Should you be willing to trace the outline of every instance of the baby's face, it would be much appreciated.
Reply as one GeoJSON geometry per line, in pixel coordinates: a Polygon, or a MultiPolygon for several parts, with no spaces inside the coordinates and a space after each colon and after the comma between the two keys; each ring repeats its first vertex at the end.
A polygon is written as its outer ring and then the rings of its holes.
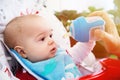
{"type": "Polygon", "coordinates": [[[24,30],[22,31],[24,31],[22,35],[23,40],[22,45],[23,46],[26,57],[28,59],[33,62],[44,60],[54,57],[57,49],[56,44],[52,37],[52,29],[51,29],[49,24],[46,22],[47,21],[41,18],[34,18],[36,19],[26,21],[26,25],[28,25],[23,28],[24,30]]]}

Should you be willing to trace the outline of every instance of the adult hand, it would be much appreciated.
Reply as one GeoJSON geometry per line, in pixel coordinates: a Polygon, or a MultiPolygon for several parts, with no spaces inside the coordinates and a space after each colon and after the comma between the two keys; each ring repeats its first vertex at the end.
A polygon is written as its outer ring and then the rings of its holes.
{"type": "Polygon", "coordinates": [[[114,23],[107,13],[108,12],[100,11],[96,11],[87,16],[98,16],[102,17],[105,21],[105,31],[98,29],[96,29],[94,33],[96,37],[102,40],[106,49],[109,53],[112,53],[118,56],[119,58],[120,56],[120,38],[115,25],[114,23]]]}

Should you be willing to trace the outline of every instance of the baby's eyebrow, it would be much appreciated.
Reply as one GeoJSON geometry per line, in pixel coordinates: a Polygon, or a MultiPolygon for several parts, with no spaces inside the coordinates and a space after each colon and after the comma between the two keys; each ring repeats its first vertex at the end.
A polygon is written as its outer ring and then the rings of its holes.
{"type": "Polygon", "coordinates": [[[50,31],[53,31],[53,29],[50,29],[50,31]]]}
{"type": "Polygon", "coordinates": [[[53,29],[49,29],[48,31],[44,31],[44,32],[40,33],[35,37],[37,37],[41,35],[46,33],[46,32],[49,33],[53,31],[53,29]]]}
{"type": "Polygon", "coordinates": [[[51,29],[47,32],[51,34],[53,31],[53,29],[51,29]]]}

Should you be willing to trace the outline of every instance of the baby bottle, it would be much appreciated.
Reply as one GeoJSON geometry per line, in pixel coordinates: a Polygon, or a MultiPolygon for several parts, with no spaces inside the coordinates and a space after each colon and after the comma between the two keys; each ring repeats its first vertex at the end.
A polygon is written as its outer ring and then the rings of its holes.
{"type": "Polygon", "coordinates": [[[93,16],[95,17],[78,17],[77,19],[73,20],[70,26],[70,31],[71,35],[76,41],[83,42],[88,42],[90,40],[94,40],[92,33],[92,30],[95,29],[100,29],[104,30],[104,26],[105,22],[104,21],[101,17],[97,16],[93,16]]]}

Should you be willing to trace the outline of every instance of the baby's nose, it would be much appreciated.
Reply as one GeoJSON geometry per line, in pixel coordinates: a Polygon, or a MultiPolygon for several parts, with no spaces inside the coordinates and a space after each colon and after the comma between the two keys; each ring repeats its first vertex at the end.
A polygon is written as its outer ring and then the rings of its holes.
{"type": "Polygon", "coordinates": [[[48,42],[48,45],[50,45],[54,43],[54,41],[51,37],[48,42]]]}

